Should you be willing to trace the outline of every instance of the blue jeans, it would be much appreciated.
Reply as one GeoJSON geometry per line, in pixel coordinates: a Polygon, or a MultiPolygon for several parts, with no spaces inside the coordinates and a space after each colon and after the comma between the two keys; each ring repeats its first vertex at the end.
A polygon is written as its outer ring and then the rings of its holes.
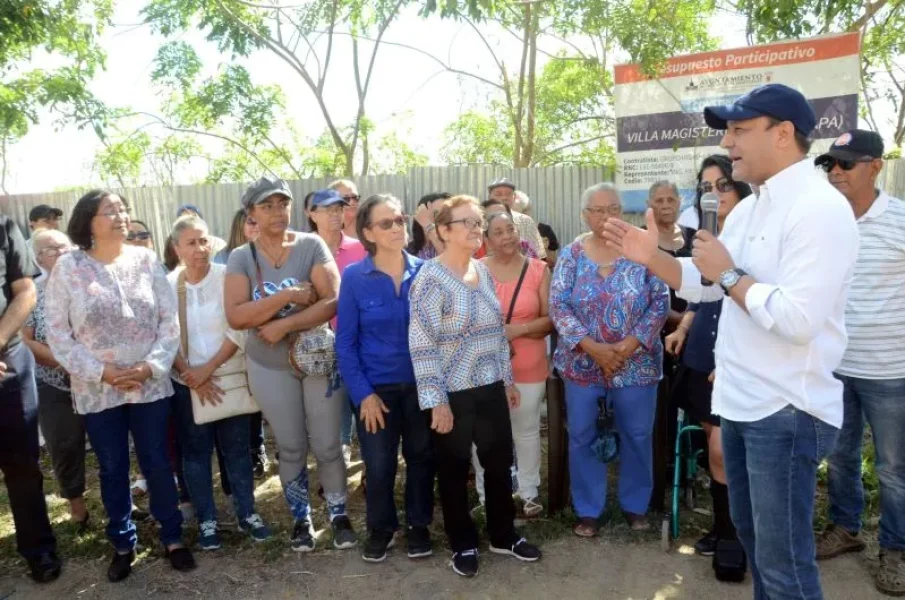
{"type": "Polygon", "coordinates": [[[338,398],[342,403],[342,409],[340,425],[340,438],[342,446],[347,446],[351,445],[354,432],[356,428],[356,418],[353,413],[353,408],[351,400],[345,387],[341,387],[338,391],[338,398]]]}
{"type": "Polygon", "coordinates": [[[614,408],[615,422],[620,437],[619,474],[618,495],[621,508],[628,513],[643,514],[647,512],[653,487],[652,436],[655,414],[657,391],[657,385],[608,389],[601,385],[585,386],[566,380],[565,387],[569,441],[569,471],[574,509],[579,518],[600,518],[604,512],[607,494],[607,477],[608,465],[600,461],[591,449],[597,435],[598,399],[605,396],[614,408]]]}
{"type": "MultiPolygon", "coordinates": [[[[394,488],[398,463],[398,450],[401,437],[402,443],[402,453],[406,463],[405,494],[406,524],[413,527],[427,527],[432,522],[434,494],[434,467],[431,442],[430,413],[422,412],[418,404],[417,387],[413,384],[377,386],[374,390],[389,410],[384,416],[386,426],[375,433],[366,432],[364,423],[358,418],[358,432],[367,480],[367,525],[369,530],[391,533],[400,528],[394,496],[394,488]]],[[[361,413],[356,409],[356,418],[361,413]]]]}
{"type": "Polygon", "coordinates": [[[137,539],[136,528],[131,519],[132,501],[130,486],[130,457],[128,437],[131,431],[139,466],[148,483],[150,512],[160,524],[160,539],[164,546],[181,543],[182,514],[179,509],[179,495],[167,452],[170,403],[167,399],[137,404],[126,404],[95,413],[86,414],[84,420],[86,430],[98,461],[102,500],[108,516],[107,535],[116,550],[123,552],[134,549],[137,539]]]}
{"type": "Polygon", "coordinates": [[[0,470],[3,474],[14,522],[18,552],[27,559],[35,559],[45,552],[55,551],[56,543],[48,517],[43,486],[43,477],[39,460],[38,419],[38,394],[34,376],[35,362],[32,353],[24,343],[18,341],[0,354],[0,360],[7,365],[7,373],[0,378],[0,470]]]}
{"type": "Polygon", "coordinates": [[[819,463],[832,449],[838,430],[830,425],[792,406],[788,406],[759,421],[743,422],[721,419],[722,442],[732,518],[751,565],[755,600],[816,600],[822,598],[812,527],[817,471],[819,463]]]}
{"type": "Polygon", "coordinates": [[[229,478],[236,515],[242,521],[254,513],[254,488],[251,458],[249,454],[249,415],[241,415],[201,425],[194,424],[191,393],[188,387],[173,381],[174,393],[172,402],[182,454],[184,478],[199,523],[218,520],[213,495],[212,470],[212,455],[216,438],[224,458],[224,465],[229,478]]]}
{"type": "Polygon", "coordinates": [[[844,383],[844,421],[834,449],[828,460],[830,519],[834,524],[854,532],[861,530],[861,518],[864,508],[864,493],[861,475],[862,457],[862,445],[865,419],[870,426],[875,448],[875,467],[880,486],[880,520],[879,543],[882,548],[893,550],[905,550],[905,436],[905,379],[871,380],[836,375],[844,383]]]}

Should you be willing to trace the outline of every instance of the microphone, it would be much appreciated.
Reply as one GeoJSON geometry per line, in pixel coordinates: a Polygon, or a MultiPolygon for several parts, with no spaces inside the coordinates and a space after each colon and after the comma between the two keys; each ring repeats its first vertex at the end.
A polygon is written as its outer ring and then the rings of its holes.
{"type": "MultiPolygon", "coordinates": [[[[699,204],[701,211],[701,225],[700,229],[707,231],[715,236],[718,234],[718,217],[719,195],[711,191],[702,195],[699,204]]],[[[701,284],[704,286],[712,286],[714,283],[701,276],[701,284]]]]}

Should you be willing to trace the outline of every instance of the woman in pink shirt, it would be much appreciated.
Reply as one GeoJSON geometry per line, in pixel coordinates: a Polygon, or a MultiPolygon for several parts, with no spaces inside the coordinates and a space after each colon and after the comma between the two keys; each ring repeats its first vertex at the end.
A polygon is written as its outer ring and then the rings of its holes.
{"type": "MultiPolygon", "coordinates": [[[[505,329],[511,348],[514,380],[521,394],[521,405],[510,413],[518,474],[518,494],[523,502],[523,513],[529,517],[538,516],[544,508],[538,501],[538,488],[540,484],[540,406],[544,398],[549,367],[545,337],[552,332],[553,326],[548,314],[548,305],[551,275],[545,261],[527,257],[521,251],[519,234],[511,216],[504,211],[487,214],[485,241],[489,255],[483,259],[493,278],[497,295],[506,324],[505,329]]],[[[483,500],[483,472],[476,463],[478,491],[483,500]]]]}
{"type": "MultiPolygon", "coordinates": [[[[337,265],[341,278],[343,272],[348,265],[363,260],[368,254],[360,241],[343,233],[344,213],[348,203],[336,190],[327,188],[308,195],[305,199],[305,208],[311,230],[325,241],[337,265]]],[[[351,457],[351,441],[355,425],[351,404],[343,386],[338,397],[344,403],[340,429],[340,435],[344,459],[348,468],[351,457]]],[[[330,323],[333,329],[337,329],[337,320],[334,316],[330,323]]]]}

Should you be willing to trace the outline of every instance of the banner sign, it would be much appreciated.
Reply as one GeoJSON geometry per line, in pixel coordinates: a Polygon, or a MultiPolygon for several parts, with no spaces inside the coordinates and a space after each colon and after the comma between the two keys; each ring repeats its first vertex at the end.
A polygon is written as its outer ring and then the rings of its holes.
{"type": "Polygon", "coordinates": [[[753,88],[769,83],[781,83],[801,91],[814,107],[818,123],[812,135],[815,141],[812,153],[822,153],[842,133],[857,126],[860,77],[860,37],[858,32],[682,56],[671,58],[657,79],[646,78],[639,65],[631,64],[615,66],[615,104],[617,139],[617,166],[616,183],[621,192],[625,209],[630,212],[642,211],[646,205],[649,187],[656,181],[667,180],[677,183],[686,205],[694,201],[695,176],[701,160],[710,154],[726,152],[719,147],[723,132],[707,126],[703,118],[704,106],[730,104],[753,88]]]}

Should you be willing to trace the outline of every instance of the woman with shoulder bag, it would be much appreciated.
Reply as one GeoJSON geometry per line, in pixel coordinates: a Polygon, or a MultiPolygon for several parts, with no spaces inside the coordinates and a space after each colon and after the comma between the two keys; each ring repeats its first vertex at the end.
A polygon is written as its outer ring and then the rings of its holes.
{"type": "Polygon", "coordinates": [[[250,330],[246,348],[246,359],[251,390],[272,429],[280,456],[279,471],[285,497],[294,519],[290,543],[293,550],[304,553],[314,550],[315,543],[310,511],[307,458],[309,445],[318,463],[318,477],[324,489],[335,548],[343,549],[355,546],[357,539],[346,511],[346,470],[338,434],[342,410],[341,398],[336,394],[338,376],[335,366],[334,340],[328,322],[335,315],[339,284],[339,272],[325,242],[318,235],[288,231],[293,195],[285,181],[265,176],[250,186],[243,196],[242,204],[258,225],[258,239],[234,250],[229,258],[225,287],[225,311],[230,326],[239,330],[250,330]]]}
{"type": "MultiPolygon", "coordinates": [[[[513,377],[521,396],[520,406],[511,410],[512,431],[515,447],[519,496],[523,503],[522,510],[526,517],[538,517],[543,510],[539,500],[541,446],[540,439],[540,408],[545,395],[549,366],[545,339],[553,330],[552,322],[548,315],[551,274],[544,261],[526,256],[523,252],[518,231],[508,212],[487,212],[486,219],[485,242],[489,255],[482,260],[493,278],[495,290],[505,317],[505,332],[511,348],[513,377]]],[[[482,504],[484,504],[483,473],[475,452],[473,459],[476,475],[476,487],[482,504]]]]}
{"type": "Polygon", "coordinates": [[[203,550],[218,550],[221,545],[217,529],[217,514],[213,498],[211,460],[215,438],[219,443],[231,485],[232,497],[240,530],[248,534],[256,541],[266,541],[272,534],[255,510],[252,462],[248,450],[249,416],[258,409],[249,392],[244,357],[244,333],[229,329],[223,306],[223,296],[226,266],[212,263],[207,225],[198,216],[188,215],[176,220],[170,237],[184,267],[167,276],[176,293],[181,332],[181,348],[174,362],[174,388],[173,407],[182,454],[184,478],[195,509],[200,532],[199,544],[203,550]]]}

